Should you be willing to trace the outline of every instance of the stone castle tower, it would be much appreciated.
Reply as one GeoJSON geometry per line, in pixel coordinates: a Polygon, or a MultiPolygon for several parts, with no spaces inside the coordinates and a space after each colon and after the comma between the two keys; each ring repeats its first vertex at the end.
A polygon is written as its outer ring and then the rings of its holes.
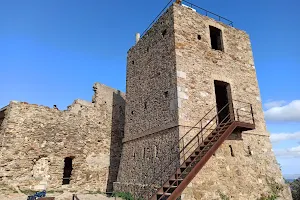
{"type": "Polygon", "coordinates": [[[198,168],[186,183],[177,193],[183,199],[199,199],[204,200],[219,199],[221,195],[225,195],[232,199],[238,200],[245,199],[257,199],[264,195],[271,194],[270,184],[283,184],[285,189],[278,191],[284,199],[291,199],[289,191],[284,184],[281,172],[273,153],[268,133],[266,129],[249,36],[245,32],[208,17],[199,14],[195,10],[175,2],[166,11],[128,52],[127,63],[127,80],[125,126],[121,164],[119,169],[118,182],[113,183],[115,191],[128,191],[140,197],[156,199],[169,197],[173,190],[166,191],[166,187],[160,188],[162,183],[171,184],[169,181],[174,173],[196,149],[214,131],[220,128],[222,124],[231,120],[243,123],[229,132],[224,131],[219,133],[230,134],[222,142],[213,148],[204,156],[207,161],[202,161],[198,168]],[[165,195],[155,196],[160,191],[164,191],[165,195]]]}

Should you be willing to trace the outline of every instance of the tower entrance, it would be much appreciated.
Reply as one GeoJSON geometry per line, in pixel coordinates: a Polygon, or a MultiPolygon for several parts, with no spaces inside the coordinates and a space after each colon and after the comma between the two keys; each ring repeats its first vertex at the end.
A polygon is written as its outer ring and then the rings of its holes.
{"type": "Polygon", "coordinates": [[[232,118],[233,116],[232,101],[230,84],[225,82],[215,80],[214,83],[215,89],[216,101],[218,116],[218,123],[223,123],[232,118]]]}
{"type": "Polygon", "coordinates": [[[63,185],[70,184],[70,181],[73,168],[72,166],[72,162],[73,158],[69,157],[67,157],[66,159],[65,157],[64,164],[65,162],[64,166],[63,179],[63,185]]]}

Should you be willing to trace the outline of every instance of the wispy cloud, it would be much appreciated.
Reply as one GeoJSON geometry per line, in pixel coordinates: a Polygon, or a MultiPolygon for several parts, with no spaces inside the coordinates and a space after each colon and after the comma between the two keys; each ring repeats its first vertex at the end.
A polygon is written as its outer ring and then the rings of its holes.
{"type": "Polygon", "coordinates": [[[296,146],[298,147],[294,147],[286,149],[282,149],[274,150],[274,152],[277,157],[292,158],[297,158],[299,157],[300,159],[300,146],[296,146]]]}
{"type": "Polygon", "coordinates": [[[295,100],[286,105],[282,106],[273,107],[265,111],[265,119],[269,121],[275,121],[294,122],[300,122],[300,100],[295,100]]]}
{"type": "MultiPolygon", "coordinates": [[[[300,132],[297,132],[293,133],[275,133],[271,134],[271,137],[270,138],[273,143],[274,143],[287,140],[300,140],[300,132]]],[[[300,142],[299,143],[300,145],[300,142]]]]}
{"type": "Polygon", "coordinates": [[[283,106],[286,102],[287,101],[282,100],[280,101],[269,101],[266,103],[264,105],[266,109],[271,109],[271,108],[283,106]]]}

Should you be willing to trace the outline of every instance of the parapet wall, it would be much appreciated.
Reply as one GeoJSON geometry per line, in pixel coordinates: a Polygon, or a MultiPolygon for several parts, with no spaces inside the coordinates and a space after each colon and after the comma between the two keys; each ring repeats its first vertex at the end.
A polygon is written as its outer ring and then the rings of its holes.
{"type": "Polygon", "coordinates": [[[69,189],[73,191],[83,190],[90,191],[101,191],[103,192],[112,190],[112,183],[116,181],[120,159],[123,134],[125,101],[124,96],[121,92],[98,83],[94,85],[94,92],[93,103],[81,100],[75,100],[73,104],[65,111],[61,111],[44,106],[19,102],[11,102],[5,111],[5,115],[0,132],[0,141],[2,142],[0,158],[0,181],[1,189],[7,189],[11,188],[23,190],[37,190],[47,188],[47,190],[56,190],[69,189]],[[64,160],[67,156],[72,158],[73,169],[71,175],[71,180],[69,185],[62,185],[64,165],[64,160]]]}

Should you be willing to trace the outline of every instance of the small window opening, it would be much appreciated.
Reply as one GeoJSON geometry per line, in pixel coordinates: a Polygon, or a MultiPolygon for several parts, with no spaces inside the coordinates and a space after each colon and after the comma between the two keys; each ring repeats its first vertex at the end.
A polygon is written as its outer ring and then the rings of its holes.
{"type": "Polygon", "coordinates": [[[70,184],[70,181],[73,168],[72,167],[72,162],[73,158],[69,157],[66,157],[64,160],[64,166],[63,179],[63,183],[62,183],[63,185],[70,184]]]}
{"type": "Polygon", "coordinates": [[[145,159],[145,158],[146,154],[145,156],[146,152],[146,148],[144,148],[143,151],[143,159],[145,159]]]}
{"type": "Polygon", "coordinates": [[[144,102],[144,108],[146,111],[147,107],[147,102],[144,102]]]}
{"type": "Polygon", "coordinates": [[[134,113],[134,111],[131,111],[132,116],[134,113]]]}
{"type": "Polygon", "coordinates": [[[231,156],[234,157],[235,156],[233,150],[232,146],[230,144],[229,147],[231,152],[231,156]]]}
{"type": "Polygon", "coordinates": [[[198,35],[197,38],[199,40],[201,40],[201,35],[198,35]]]}
{"type": "Polygon", "coordinates": [[[222,33],[221,30],[215,27],[211,26],[209,26],[210,31],[211,45],[212,49],[223,51],[224,50],[223,47],[222,33]]]}
{"type": "Polygon", "coordinates": [[[135,160],[136,155],[135,150],[133,150],[133,157],[135,160]]]}
{"type": "Polygon", "coordinates": [[[167,32],[167,30],[166,29],[162,31],[162,35],[164,38],[167,32]]]}
{"type": "Polygon", "coordinates": [[[157,151],[157,145],[155,145],[154,148],[154,158],[158,158],[157,151]]]}
{"type": "Polygon", "coordinates": [[[133,60],[132,62],[133,66],[135,62],[133,60]]]}
{"type": "Polygon", "coordinates": [[[149,51],[149,47],[148,46],[146,50],[147,50],[148,53],[149,51]]]}
{"type": "Polygon", "coordinates": [[[169,92],[168,91],[164,92],[165,99],[166,98],[169,96],[169,92]]]}
{"type": "Polygon", "coordinates": [[[249,145],[248,147],[248,152],[251,157],[252,154],[251,149],[249,145]]]}

